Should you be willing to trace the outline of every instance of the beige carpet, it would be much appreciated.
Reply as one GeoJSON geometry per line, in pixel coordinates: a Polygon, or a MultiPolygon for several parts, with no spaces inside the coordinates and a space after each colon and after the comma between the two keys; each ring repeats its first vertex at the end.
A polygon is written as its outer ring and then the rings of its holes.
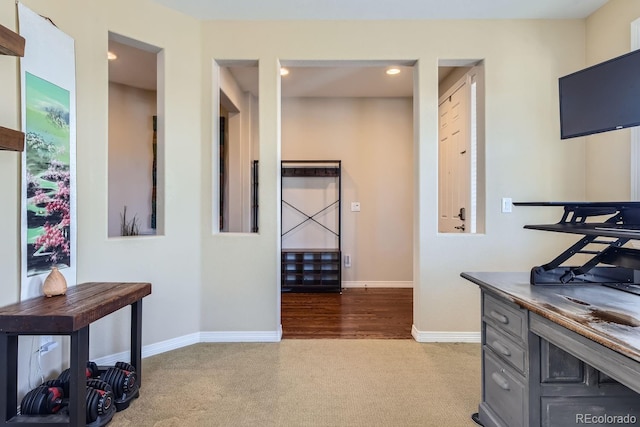
{"type": "Polygon", "coordinates": [[[284,340],[279,343],[231,343],[199,344],[144,359],[142,367],[143,379],[140,397],[132,402],[129,408],[116,414],[109,426],[181,426],[436,426],[440,427],[475,426],[469,417],[477,408],[480,398],[480,344],[423,344],[410,340],[328,340],[284,340]]]}

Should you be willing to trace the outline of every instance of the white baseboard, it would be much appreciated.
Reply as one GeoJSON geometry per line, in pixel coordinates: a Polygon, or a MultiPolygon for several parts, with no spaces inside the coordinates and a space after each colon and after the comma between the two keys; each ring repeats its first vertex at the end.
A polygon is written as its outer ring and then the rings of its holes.
{"type": "Polygon", "coordinates": [[[450,332],[428,331],[418,331],[414,324],[412,327],[412,335],[417,342],[427,343],[436,342],[449,342],[472,343],[481,343],[481,336],[480,332],[450,332]]]}
{"type": "Polygon", "coordinates": [[[342,281],[342,288],[413,288],[413,281],[398,281],[394,282],[376,281],[342,281]]]}
{"type": "MultiPolygon", "coordinates": [[[[198,343],[226,343],[249,342],[280,342],[282,337],[282,326],[276,331],[219,331],[199,332],[144,346],[142,350],[142,357],[145,358],[198,343]]],[[[452,342],[481,343],[480,332],[445,332],[419,331],[412,325],[412,335],[417,342],[452,342]]],[[[94,359],[93,361],[100,366],[110,366],[119,361],[130,362],[130,352],[126,351],[94,359]]]]}
{"type": "MultiPolygon", "coordinates": [[[[199,332],[144,346],[142,349],[142,358],[145,358],[198,343],[225,342],[280,342],[282,335],[282,328],[281,325],[278,331],[217,332],[199,332]]],[[[92,360],[100,366],[110,366],[119,361],[130,362],[130,351],[125,351],[92,360]]]]}
{"type": "MultiPolygon", "coordinates": [[[[142,347],[142,358],[144,358],[159,354],[187,346],[202,342],[200,337],[201,333],[193,333],[191,334],[171,339],[148,345],[142,347]]],[[[124,352],[118,353],[106,356],[93,360],[97,364],[103,366],[108,366],[113,365],[118,361],[130,362],[130,354],[129,350],[124,352]]]]}
{"type": "Polygon", "coordinates": [[[205,342],[209,343],[214,342],[220,343],[241,342],[280,342],[282,335],[282,328],[281,325],[278,331],[245,331],[223,332],[224,331],[216,332],[200,332],[200,342],[205,342]]]}

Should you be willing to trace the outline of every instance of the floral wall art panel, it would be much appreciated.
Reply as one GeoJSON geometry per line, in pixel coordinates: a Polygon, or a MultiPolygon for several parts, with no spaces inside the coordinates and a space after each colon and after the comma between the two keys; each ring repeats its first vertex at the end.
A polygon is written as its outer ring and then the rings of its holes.
{"type": "Polygon", "coordinates": [[[69,92],[27,72],[26,75],[26,130],[27,238],[26,260],[28,277],[49,272],[54,265],[60,269],[70,267],[70,174],[69,151],[69,92]]]}
{"type": "Polygon", "coordinates": [[[76,170],[75,93],[75,64],[74,41],[60,30],[48,19],[18,3],[18,9],[21,35],[26,38],[25,55],[21,60],[22,114],[22,126],[26,135],[25,150],[23,154],[22,201],[22,277],[21,298],[26,299],[42,295],[42,284],[54,266],[65,276],[68,287],[76,284],[76,170]]]}

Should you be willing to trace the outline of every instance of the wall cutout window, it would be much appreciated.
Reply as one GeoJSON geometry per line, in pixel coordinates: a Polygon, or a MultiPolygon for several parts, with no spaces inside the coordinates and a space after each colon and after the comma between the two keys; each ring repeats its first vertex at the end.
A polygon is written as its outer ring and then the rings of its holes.
{"type": "Polygon", "coordinates": [[[163,85],[158,82],[162,80],[163,53],[160,48],[110,32],[109,37],[109,110],[108,167],[108,237],[163,234],[164,143],[163,120],[163,85]]]}
{"type": "Polygon", "coordinates": [[[484,185],[484,71],[483,62],[478,60],[450,61],[440,60],[439,65],[439,126],[438,163],[438,231],[442,233],[484,233],[485,192],[484,185]]]}
{"type": "Polygon", "coordinates": [[[214,137],[215,143],[214,168],[217,172],[214,178],[214,201],[213,205],[214,225],[221,232],[258,232],[259,203],[258,198],[259,147],[258,118],[258,61],[240,61],[226,60],[215,62],[213,68],[214,94],[219,95],[213,100],[214,110],[214,137]]]}

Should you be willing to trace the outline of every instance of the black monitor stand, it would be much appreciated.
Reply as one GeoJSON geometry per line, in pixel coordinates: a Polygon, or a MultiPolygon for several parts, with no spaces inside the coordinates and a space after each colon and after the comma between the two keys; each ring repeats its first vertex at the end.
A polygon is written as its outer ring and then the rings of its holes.
{"type": "Polygon", "coordinates": [[[564,207],[564,214],[557,224],[527,225],[523,228],[583,235],[579,240],[551,261],[543,265],[532,267],[530,281],[531,285],[547,285],[577,283],[589,283],[606,285],[628,292],[640,295],[640,279],[636,280],[636,270],[640,270],[640,250],[623,246],[632,240],[640,240],[640,202],[514,202],[515,206],[549,206],[564,207]],[[562,266],[567,261],[577,254],[590,255],[588,261],[579,266],[562,266]],[[595,217],[607,217],[602,221],[598,221],[595,217]]]}

